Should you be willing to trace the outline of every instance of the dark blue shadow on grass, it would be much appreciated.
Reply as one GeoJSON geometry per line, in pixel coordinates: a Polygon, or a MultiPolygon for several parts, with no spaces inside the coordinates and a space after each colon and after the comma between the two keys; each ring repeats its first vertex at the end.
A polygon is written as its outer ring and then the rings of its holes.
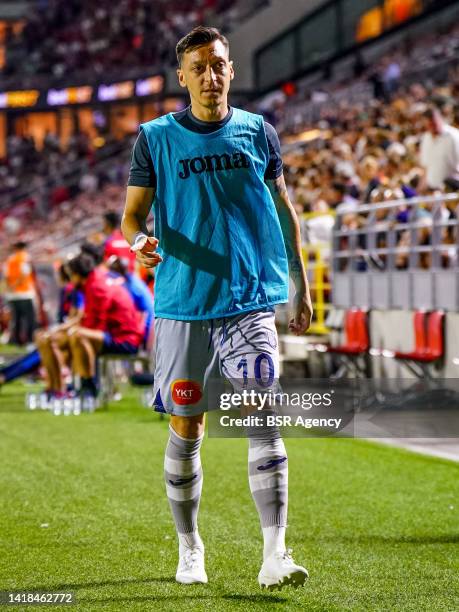
{"type": "Polygon", "coordinates": [[[212,595],[198,594],[194,595],[190,594],[189,589],[190,585],[186,585],[188,588],[183,589],[183,594],[179,595],[162,595],[156,596],[152,595],[127,597],[110,597],[93,599],[83,597],[81,598],[77,596],[77,604],[94,604],[147,602],[164,601],[177,601],[194,599],[203,600],[218,600],[227,599],[250,603],[273,604],[283,604],[289,600],[284,597],[280,597],[272,595],[265,595],[261,594],[251,595],[232,594],[226,595],[212,595]]]}
{"type": "Polygon", "coordinates": [[[374,544],[412,544],[421,545],[425,544],[429,545],[442,544],[455,544],[459,543],[459,534],[448,534],[409,536],[407,535],[393,536],[373,535],[362,535],[348,536],[344,535],[316,537],[307,538],[307,541],[312,541],[317,544],[322,543],[342,543],[371,545],[374,544]]]}
{"type": "Polygon", "coordinates": [[[55,585],[45,584],[47,585],[24,587],[20,587],[21,590],[34,591],[62,591],[66,589],[71,590],[112,586],[120,586],[133,584],[164,583],[171,583],[175,582],[175,578],[171,576],[161,576],[159,577],[140,578],[113,580],[72,583],[62,583],[55,585]]]}
{"type": "MultiPolygon", "coordinates": [[[[20,588],[21,591],[48,591],[59,592],[102,587],[121,587],[127,585],[141,584],[145,585],[149,583],[172,583],[176,584],[178,589],[183,589],[183,594],[160,595],[158,596],[151,595],[128,597],[112,597],[90,598],[77,596],[77,603],[89,603],[130,602],[155,601],[181,599],[186,598],[215,599],[225,599],[237,601],[268,603],[285,603],[287,599],[279,596],[261,593],[252,595],[245,595],[237,593],[233,594],[211,595],[194,595],[190,594],[190,585],[183,586],[176,583],[175,578],[171,576],[162,576],[147,578],[97,581],[74,583],[64,583],[52,585],[30,586],[20,588]]],[[[193,585],[194,588],[199,587],[203,585],[193,585]]]]}

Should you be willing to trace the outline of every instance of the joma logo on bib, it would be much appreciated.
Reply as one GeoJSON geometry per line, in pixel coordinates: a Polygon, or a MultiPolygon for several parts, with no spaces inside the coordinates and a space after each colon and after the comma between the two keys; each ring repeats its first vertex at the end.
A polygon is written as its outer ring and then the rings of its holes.
{"type": "Polygon", "coordinates": [[[216,172],[226,170],[240,169],[249,167],[249,161],[247,157],[244,153],[238,151],[230,155],[226,153],[220,155],[218,154],[179,160],[179,172],[178,174],[181,179],[186,179],[192,174],[200,174],[204,172],[216,172]]]}

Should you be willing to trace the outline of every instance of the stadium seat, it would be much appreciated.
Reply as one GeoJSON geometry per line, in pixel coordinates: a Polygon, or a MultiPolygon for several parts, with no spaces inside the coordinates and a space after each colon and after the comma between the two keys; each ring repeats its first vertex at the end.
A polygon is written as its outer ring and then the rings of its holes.
{"type": "Polygon", "coordinates": [[[443,358],[444,352],[443,329],[444,315],[443,311],[437,310],[428,314],[423,311],[416,311],[413,317],[415,337],[415,346],[414,350],[409,352],[395,351],[383,351],[382,355],[388,358],[392,358],[402,363],[418,378],[425,378],[432,379],[432,375],[430,366],[437,363],[443,358]]]}
{"type": "Polygon", "coordinates": [[[367,374],[367,366],[366,361],[362,360],[362,357],[366,357],[369,347],[368,316],[367,312],[361,309],[355,308],[346,311],[344,321],[344,326],[345,340],[343,344],[337,345],[329,345],[325,347],[327,353],[339,355],[341,362],[340,367],[331,378],[343,378],[347,373],[352,373],[357,377],[365,377],[367,374]]]}
{"type": "Polygon", "coordinates": [[[404,409],[411,405],[415,410],[424,407],[439,409],[455,407],[459,400],[459,395],[453,390],[448,388],[442,378],[434,375],[432,368],[440,365],[444,355],[444,323],[445,315],[443,311],[437,310],[432,312],[416,311],[413,318],[415,337],[415,349],[408,352],[371,349],[370,354],[376,354],[398,361],[414,375],[416,380],[410,387],[396,393],[387,392],[387,390],[374,394],[372,399],[377,401],[379,408],[404,409]]]}

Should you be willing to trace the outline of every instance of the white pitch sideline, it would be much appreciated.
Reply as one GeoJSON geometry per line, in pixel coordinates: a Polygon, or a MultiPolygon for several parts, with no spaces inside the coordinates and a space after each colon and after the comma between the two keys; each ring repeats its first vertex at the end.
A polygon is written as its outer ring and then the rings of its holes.
{"type": "Polygon", "coordinates": [[[459,438],[366,438],[370,441],[389,445],[406,449],[418,453],[454,461],[459,463],[459,438]]]}

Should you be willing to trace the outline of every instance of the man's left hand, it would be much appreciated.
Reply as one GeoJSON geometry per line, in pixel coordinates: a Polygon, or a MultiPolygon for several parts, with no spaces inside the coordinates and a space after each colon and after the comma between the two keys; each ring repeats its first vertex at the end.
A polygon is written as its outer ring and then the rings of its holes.
{"type": "Polygon", "coordinates": [[[306,291],[304,292],[296,292],[294,299],[294,317],[289,324],[289,330],[298,335],[305,333],[309,327],[311,322],[313,311],[309,293],[310,292],[306,291]]]}

